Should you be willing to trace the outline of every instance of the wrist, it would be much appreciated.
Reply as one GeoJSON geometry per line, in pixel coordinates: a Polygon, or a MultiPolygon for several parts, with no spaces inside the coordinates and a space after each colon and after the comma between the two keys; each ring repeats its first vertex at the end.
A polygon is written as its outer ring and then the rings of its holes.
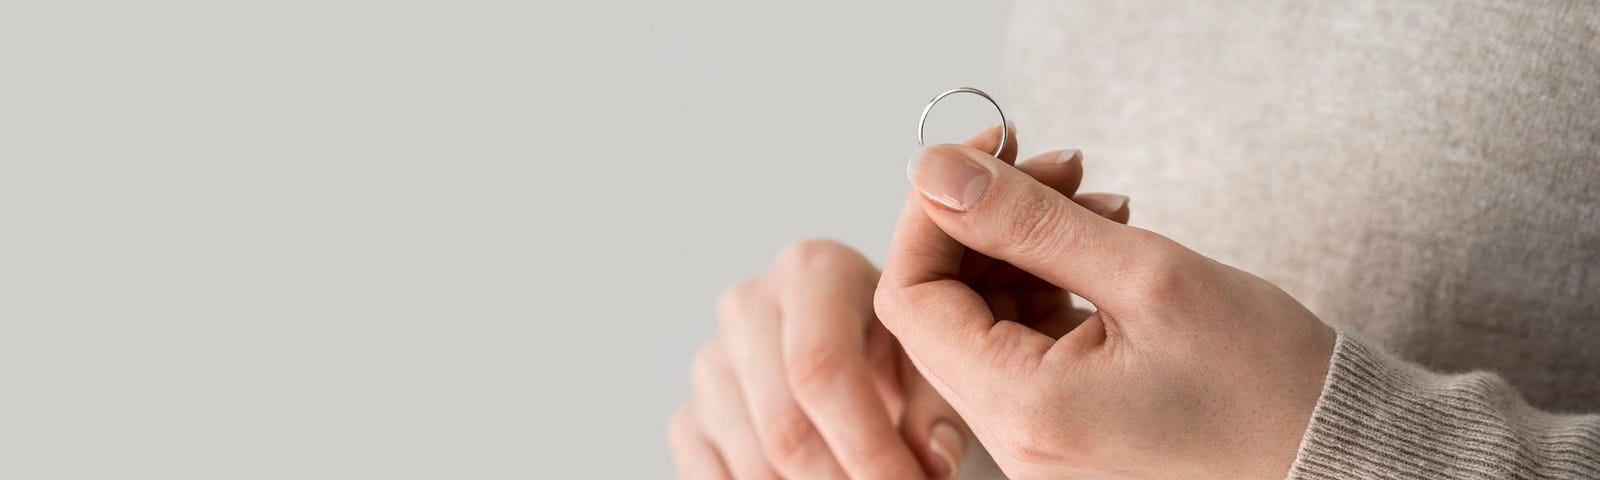
{"type": "Polygon", "coordinates": [[[1286,478],[1297,456],[1329,378],[1330,367],[1337,340],[1337,332],[1318,320],[1300,347],[1288,350],[1299,353],[1293,355],[1293,374],[1284,376],[1275,391],[1279,394],[1280,412],[1272,422],[1270,440],[1262,446],[1257,471],[1249,478],[1280,479],[1286,478]]]}

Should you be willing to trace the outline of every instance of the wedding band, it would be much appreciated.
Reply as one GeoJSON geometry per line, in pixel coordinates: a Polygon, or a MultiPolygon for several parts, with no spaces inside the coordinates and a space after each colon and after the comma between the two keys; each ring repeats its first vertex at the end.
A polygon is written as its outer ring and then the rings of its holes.
{"type": "Polygon", "coordinates": [[[917,146],[925,146],[924,131],[928,115],[934,106],[941,100],[950,95],[958,93],[968,93],[982,97],[994,106],[1000,117],[1002,129],[1000,140],[993,155],[998,158],[1005,148],[1009,134],[1009,129],[1005,115],[998,102],[987,93],[972,87],[960,87],[942,93],[930,100],[923,110],[919,122],[917,133],[917,146]]]}

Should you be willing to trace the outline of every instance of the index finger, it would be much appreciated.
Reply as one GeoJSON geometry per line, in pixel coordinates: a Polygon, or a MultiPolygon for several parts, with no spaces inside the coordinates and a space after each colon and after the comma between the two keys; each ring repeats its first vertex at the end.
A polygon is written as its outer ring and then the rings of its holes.
{"type": "Polygon", "coordinates": [[[1010,164],[1015,164],[1019,149],[1020,143],[1017,137],[1015,125],[1009,123],[1002,125],[994,125],[987,128],[962,143],[983,152],[993,152],[1000,139],[1000,130],[1003,126],[1008,132],[1007,141],[1003,149],[996,158],[1010,164]]]}
{"type": "MultiPolygon", "coordinates": [[[[975,392],[994,392],[987,386],[1013,372],[1036,365],[1053,343],[1049,337],[1010,321],[997,321],[981,296],[957,278],[967,248],[949,236],[927,217],[917,193],[910,191],[898,221],[875,298],[875,307],[880,320],[896,335],[909,355],[915,357],[942,392],[959,398],[975,392]]],[[[967,143],[979,149],[998,141],[998,129],[990,129],[967,143]]]]}
{"type": "Polygon", "coordinates": [[[861,254],[833,242],[807,241],[785,252],[776,273],[785,276],[790,285],[780,293],[779,306],[782,318],[782,344],[789,384],[798,402],[829,447],[841,467],[852,478],[922,478],[922,469],[899,433],[877,389],[872,369],[864,352],[866,330],[872,319],[871,307],[875,270],[861,254]]]}

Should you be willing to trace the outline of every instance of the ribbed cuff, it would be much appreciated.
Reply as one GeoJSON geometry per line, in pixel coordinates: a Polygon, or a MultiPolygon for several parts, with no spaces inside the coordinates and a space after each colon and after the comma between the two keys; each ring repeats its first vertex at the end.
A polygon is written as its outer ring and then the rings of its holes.
{"type": "Polygon", "coordinates": [[[1406,478],[1600,478],[1600,415],[1553,415],[1531,409],[1510,386],[1495,374],[1480,372],[1456,375],[1434,374],[1370,346],[1347,332],[1340,331],[1322,392],[1288,478],[1294,479],[1406,478]]]}

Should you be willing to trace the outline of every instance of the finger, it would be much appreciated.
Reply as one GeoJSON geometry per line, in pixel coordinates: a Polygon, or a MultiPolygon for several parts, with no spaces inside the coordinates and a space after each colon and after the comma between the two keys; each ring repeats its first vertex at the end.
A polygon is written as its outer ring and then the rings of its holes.
{"type": "Polygon", "coordinates": [[[1138,275],[1181,252],[1154,235],[1107,220],[1021,172],[967,146],[941,145],[922,149],[911,170],[915,189],[922,194],[921,209],[941,230],[967,247],[1011,264],[1100,305],[1133,299],[1125,295],[1138,275]]]}
{"type": "Polygon", "coordinates": [[[982,405],[1008,391],[1007,384],[1018,374],[1027,372],[1048,349],[1053,340],[1012,321],[996,322],[983,297],[957,278],[967,248],[944,233],[924,212],[919,194],[909,192],[893,236],[881,279],[874,300],[878,317],[900,342],[906,353],[922,367],[921,371],[963,415],[978,414],[967,409],[966,405],[982,405]]]}
{"type": "Polygon", "coordinates": [[[1083,193],[1072,197],[1074,202],[1094,213],[1111,221],[1126,225],[1130,217],[1130,211],[1128,203],[1129,198],[1124,195],[1104,193],[1083,193]]]}
{"type": "Polygon", "coordinates": [[[1083,172],[1082,154],[1077,150],[1061,150],[1037,155],[1017,164],[1016,168],[1041,183],[1050,187],[1054,190],[1069,197],[1075,194],[1081,183],[1083,172]]]}
{"type": "Polygon", "coordinates": [[[1090,211],[1110,220],[1124,224],[1128,223],[1127,196],[1107,193],[1094,193],[1076,194],[1083,175],[1083,163],[1081,151],[1072,149],[1040,154],[1016,165],[1017,169],[1054,190],[1073,199],[1077,203],[1090,211]]]}
{"type": "MultiPolygon", "coordinates": [[[[1062,150],[1040,154],[1017,164],[1019,170],[1063,195],[1073,196],[1078,188],[1083,174],[1082,154],[1076,150],[1062,150]]],[[[1006,285],[1016,289],[1040,289],[1059,290],[1056,286],[983,255],[966,255],[961,268],[964,281],[976,279],[986,285],[1006,285]],[[1002,268],[993,268],[998,265],[1002,268]]],[[[1107,218],[1125,224],[1127,220],[1127,212],[1112,204],[1118,197],[1126,202],[1126,197],[1107,194],[1084,194],[1082,198],[1074,197],[1074,201],[1107,218]]],[[[1004,319],[1017,318],[1004,316],[997,311],[997,318],[1004,319]]]]}
{"type": "Polygon", "coordinates": [[[874,319],[867,328],[865,355],[873,374],[877,389],[890,418],[900,418],[904,408],[904,396],[901,385],[901,372],[898,359],[904,355],[893,336],[882,324],[874,319]]]}
{"type": "MultiPolygon", "coordinates": [[[[1097,215],[1126,226],[1130,218],[1130,209],[1127,196],[1107,193],[1084,193],[1072,197],[1074,202],[1097,215]]],[[[1016,290],[1043,290],[1053,293],[1062,293],[1059,286],[1030,275],[1018,275],[1014,268],[1004,271],[1012,275],[991,280],[996,283],[1011,284],[1016,290]]],[[[1046,296],[1022,296],[1015,299],[1024,312],[1032,312],[1027,306],[1036,298],[1042,298],[1053,304],[1061,303],[1058,299],[1046,296]]]]}
{"type": "Polygon", "coordinates": [[[844,473],[810,420],[795,400],[787,382],[781,350],[781,331],[777,299],[768,281],[748,280],[728,288],[718,302],[718,309],[729,355],[739,387],[752,418],[753,426],[767,459],[785,478],[844,478],[844,473]]]}
{"type": "MultiPolygon", "coordinates": [[[[1081,177],[1081,162],[1055,162],[1060,152],[1037,155],[1023,164],[1032,164],[1028,172],[1038,178],[1043,177],[1042,182],[1061,188],[1067,195],[1076,189],[1081,177]]],[[[964,257],[961,269],[969,278],[986,278],[998,283],[1007,279],[991,277],[990,269],[998,264],[991,259],[978,254],[964,257]]],[[[996,144],[1000,139],[1000,125],[988,127],[963,143],[983,152],[993,152],[996,144]]],[[[1008,138],[1006,150],[1001,153],[1001,160],[1010,163],[1016,158],[1018,145],[1015,139],[1015,126],[1007,124],[1012,137],[1008,138]]],[[[1015,269],[1003,268],[996,271],[1002,275],[1015,276],[1015,269]]]]}
{"type": "Polygon", "coordinates": [[[902,356],[902,388],[906,396],[906,408],[901,420],[901,432],[916,453],[929,478],[939,479],[955,477],[971,437],[968,427],[956,411],[927,380],[917,373],[907,357],[902,356]]]}
{"type": "Polygon", "coordinates": [[[826,441],[836,459],[851,478],[915,478],[924,475],[911,452],[900,437],[874,385],[873,374],[863,352],[866,328],[872,320],[872,293],[877,274],[871,263],[857,252],[835,242],[814,240],[800,243],[784,251],[774,274],[783,275],[790,286],[779,292],[783,343],[787,376],[796,399],[826,441]]]}
{"type": "Polygon", "coordinates": [[[735,479],[778,479],[778,475],[769,465],[759,444],[749,416],[733,377],[733,373],[719,344],[713,342],[696,356],[692,369],[692,380],[694,391],[694,415],[735,479]]]}
{"type": "MultiPolygon", "coordinates": [[[[984,153],[992,154],[995,150],[996,145],[1000,142],[1000,137],[1002,125],[992,125],[962,143],[984,153]]],[[[1015,124],[1004,125],[1007,134],[1005,147],[997,158],[1008,164],[1014,164],[1019,151],[1020,144],[1016,136],[1015,124]]]]}
{"type": "MultiPolygon", "coordinates": [[[[1082,323],[1093,311],[1073,307],[1070,294],[1053,285],[1031,276],[1024,276],[1012,293],[1012,304],[1017,317],[1004,317],[995,306],[995,300],[986,296],[991,308],[999,318],[1028,318],[1026,325],[1052,338],[1059,339],[1082,323]]],[[[1085,193],[1073,196],[1073,201],[1094,213],[1110,220],[1123,224],[1128,222],[1130,215],[1127,196],[1107,193],[1085,193]]],[[[1030,173],[1035,179],[1051,178],[1030,173]]],[[[1027,161],[1018,168],[1026,171],[1027,161]]],[[[1063,190],[1063,194],[1072,194],[1063,190]]]]}
{"type": "Polygon", "coordinates": [[[678,409],[672,417],[669,426],[669,441],[678,477],[682,479],[731,479],[721,459],[712,445],[695,423],[693,408],[686,406],[678,409]]]}

